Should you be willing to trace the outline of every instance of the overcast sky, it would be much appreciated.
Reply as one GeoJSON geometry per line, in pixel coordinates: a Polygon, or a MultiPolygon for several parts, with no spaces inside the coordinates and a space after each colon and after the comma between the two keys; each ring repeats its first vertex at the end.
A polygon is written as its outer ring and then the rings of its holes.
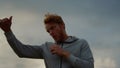
{"type": "MultiPolygon", "coordinates": [[[[90,45],[90,47],[93,53],[95,61],[95,68],[119,68],[120,66],[120,58],[119,60],[120,54],[120,0],[58,0],[9,0],[0,0],[0,19],[7,17],[13,16],[13,19],[12,30],[15,35],[22,43],[27,44],[39,45],[47,41],[49,41],[54,42],[54,41],[45,30],[44,27],[43,21],[44,19],[44,15],[49,12],[50,13],[61,15],[66,25],[66,28],[68,35],[72,35],[77,37],[86,39],[90,45]]],[[[21,58],[17,57],[8,44],[4,35],[4,31],[0,30],[0,68],[45,68],[44,61],[40,59],[31,59],[21,58]]]]}

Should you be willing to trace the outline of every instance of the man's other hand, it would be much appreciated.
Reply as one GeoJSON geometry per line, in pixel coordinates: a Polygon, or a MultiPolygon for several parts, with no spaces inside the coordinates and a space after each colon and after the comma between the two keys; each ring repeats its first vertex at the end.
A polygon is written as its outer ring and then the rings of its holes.
{"type": "Polygon", "coordinates": [[[10,18],[6,18],[0,19],[0,27],[4,32],[8,32],[11,31],[12,18],[12,15],[10,18]]]}
{"type": "Polygon", "coordinates": [[[52,54],[56,54],[56,55],[64,57],[64,58],[68,58],[70,54],[68,51],[66,51],[63,49],[58,45],[55,44],[51,46],[50,49],[52,54]]]}

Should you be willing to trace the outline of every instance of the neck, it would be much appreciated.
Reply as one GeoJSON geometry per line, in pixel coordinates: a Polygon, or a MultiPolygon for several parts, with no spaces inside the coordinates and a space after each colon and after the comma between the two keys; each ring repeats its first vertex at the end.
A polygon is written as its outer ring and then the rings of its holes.
{"type": "Polygon", "coordinates": [[[65,35],[64,33],[61,37],[61,40],[59,41],[57,41],[57,43],[61,43],[68,39],[69,36],[65,33],[65,35]]]}
{"type": "Polygon", "coordinates": [[[64,41],[68,39],[68,35],[66,34],[65,33],[63,40],[64,41]]]}

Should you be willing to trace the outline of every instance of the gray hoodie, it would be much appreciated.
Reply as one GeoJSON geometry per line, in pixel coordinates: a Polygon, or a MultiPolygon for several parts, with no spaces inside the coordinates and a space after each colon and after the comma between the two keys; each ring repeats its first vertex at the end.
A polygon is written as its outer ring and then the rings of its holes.
{"type": "Polygon", "coordinates": [[[44,59],[46,67],[47,68],[94,68],[94,60],[92,54],[92,53],[86,40],[82,39],[79,39],[73,36],[69,36],[69,38],[65,41],[57,44],[59,45],[65,50],[71,53],[69,57],[66,59],[57,55],[53,55],[50,51],[50,46],[51,46],[55,43],[49,42],[47,42],[41,45],[34,45],[34,46],[22,44],[19,40],[18,41],[12,32],[8,32],[6,33],[5,34],[5,35],[7,39],[8,42],[16,54],[21,58],[33,58],[44,59]]]}

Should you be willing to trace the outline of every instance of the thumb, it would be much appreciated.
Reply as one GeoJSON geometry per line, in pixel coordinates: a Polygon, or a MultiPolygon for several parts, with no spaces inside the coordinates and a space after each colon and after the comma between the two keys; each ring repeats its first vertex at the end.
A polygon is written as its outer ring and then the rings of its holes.
{"type": "Polygon", "coordinates": [[[14,16],[10,16],[9,20],[12,21],[12,17],[14,16]]]}

